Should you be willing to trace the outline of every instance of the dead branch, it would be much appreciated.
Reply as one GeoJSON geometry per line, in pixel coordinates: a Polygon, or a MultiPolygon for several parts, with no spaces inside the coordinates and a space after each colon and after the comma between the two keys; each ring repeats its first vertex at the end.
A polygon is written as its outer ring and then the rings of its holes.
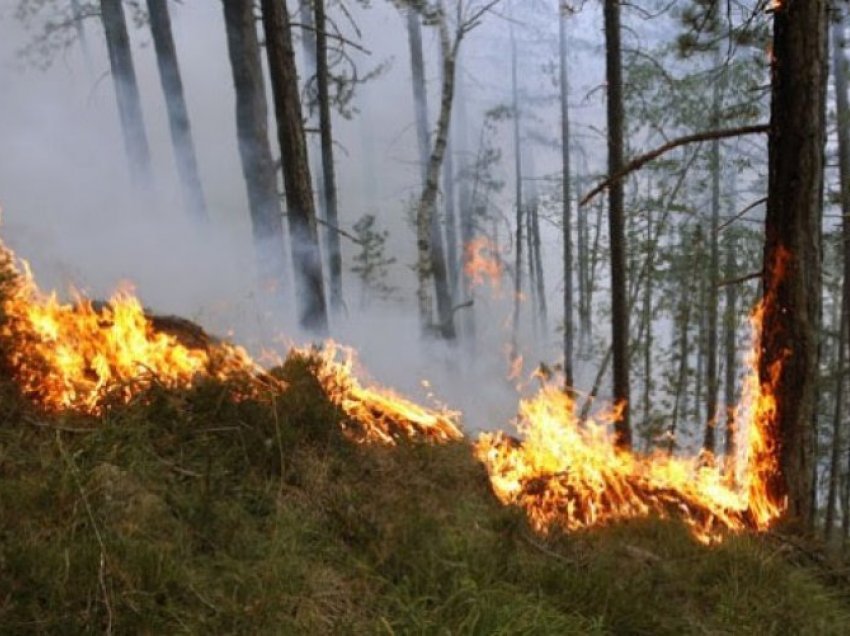
{"type": "Polygon", "coordinates": [[[764,270],[760,270],[756,272],[752,272],[736,278],[723,281],[719,282],[717,285],[718,288],[723,287],[730,285],[738,284],[762,277],[764,273],[764,270]]]}

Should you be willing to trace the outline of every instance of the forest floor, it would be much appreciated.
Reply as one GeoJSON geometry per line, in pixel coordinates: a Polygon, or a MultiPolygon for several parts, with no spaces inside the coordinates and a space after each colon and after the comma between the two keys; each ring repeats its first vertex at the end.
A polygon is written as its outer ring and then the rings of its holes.
{"type": "Polygon", "coordinates": [[[543,539],[529,531],[521,512],[500,506],[490,492],[487,477],[464,443],[436,446],[404,444],[394,448],[355,446],[339,433],[342,415],[326,398],[304,359],[290,359],[279,372],[290,385],[272,404],[227,399],[228,387],[212,382],[182,393],[155,389],[99,418],[39,413],[18,396],[12,384],[0,382],[0,633],[218,633],[349,634],[847,634],[850,623],[850,586],[830,568],[808,561],[785,543],[767,537],[735,536],[718,546],[702,547],[677,523],[646,521],[543,539]]]}

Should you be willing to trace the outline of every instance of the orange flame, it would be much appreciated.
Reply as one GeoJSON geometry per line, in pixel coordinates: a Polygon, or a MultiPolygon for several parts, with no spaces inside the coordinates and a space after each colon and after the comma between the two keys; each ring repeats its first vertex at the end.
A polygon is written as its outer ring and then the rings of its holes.
{"type": "Polygon", "coordinates": [[[745,385],[745,396],[738,413],[737,430],[747,436],[734,478],[709,454],[680,458],[659,451],[645,456],[618,448],[612,426],[619,416],[616,408],[584,422],[578,417],[573,399],[555,382],[547,383],[535,398],[520,401],[518,428],[524,439],[518,440],[499,432],[482,434],[474,446],[476,457],[486,465],[494,492],[503,503],[524,508],[534,529],[544,533],[554,526],[573,530],[652,514],[683,519],[698,539],[707,543],[720,540],[727,531],[764,530],[784,511],[784,503],[772,501],[767,494],[767,479],[777,471],[775,456],[767,430],[775,404],[770,385],[762,386],[758,379],[758,346],[762,313],[760,308],[753,313],[754,347],[749,359],[750,369],[745,385]]]}
{"type": "Polygon", "coordinates": [[[465,258],[464,271],[474,288],[489,283],[493,289],[499,289],[503,270],[502,264],[498,256],[498,250],[490,239],[482,235],[471,240],[465,247],[465,258]]]}
{"type": "Polygon", "coordinates": [[[375,386],[363,387],[354,374],[356,359],[353,349],[341,346],[329,340],[320,351],[302,349],[296,351],[306,357],[315,356],[319,363],[315,372],[317,378],[331,400],[345,412],[349,420],[342,428],[349,438],[359,443],[372,443],[395,445],[399,438],[415,439],[437,443],[461,440],[464,436],[459,427],[459,413],[444,408],[430,409],[418,405],[389,389],[375,386]]]}
{"type": "Polygon", "coordinates": [[[173,335],[156,330],[136,297],[127,289],[119,291],[101,308],[77,294],[75,304],[60,303],[55,293],[45,294],[38,289],[28,265],[24,261],[20,270],[15,266],[14,254],[0,242],[0,266],[6,287],[2,305],[4,320],[0,334],[13,343],[8,352],[8,361],[12,372],[25,394],[50,410],[70,409],[93,414],[101,412],[106,402],[111,399],[126,403],[154,382],[169,388],[187,388],[198,376],[223,379],[256,377],[260,370],[243,349],[224,343],[210,343],[205,347],[192,348],[183,344],[173,335]]]}

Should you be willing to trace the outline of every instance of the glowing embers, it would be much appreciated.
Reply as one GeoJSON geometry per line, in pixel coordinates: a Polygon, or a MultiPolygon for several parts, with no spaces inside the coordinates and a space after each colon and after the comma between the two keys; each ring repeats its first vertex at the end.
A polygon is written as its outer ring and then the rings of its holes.
{"type": "Polygon", "coordinates": [[[329,341],[319,350],[302,349],[299,353],[305,356],[315,356],[317,360],[316,376],[329,398],[347,414],[349,420],[343,427],[345,434],[351,439],[359,443],[375,443],[393,445],[401,438],[439,443],[459,440],[464,438],[459,426],[460,414],[445,408],[430,409],[416,404],[385,387],[363,387],[354,375],[355,355],[353,350],[329,341]]]}
{"type": "MultiPolygon", "coordinates": [[[[119,290],[107,303],[97,305],[77,294],[73,304],[59,302],[55,293],[45,294],[39,290],[26,263],[19,269],[15,266],[14,255],[0,242],[0,266],[4,280],[3,322],[0,334],[5,340],[6,358],[13,374],[25,395],[49,410],[69,409],[97,415],[107,403],[125,403],[155,383],[168,388],[187,388],[197,377],[210,377],[224,380],[247,379],[249,385],[259,382],[261,370],[241,348],[207,339],[188,345],[175,335],[156,328],[130,289],[119,290]]],[[[249,394],[253,389],[246,385],[249,394]]]]}
{"type": "MultiPolygon", "coordinates": [[[[523,438],[519,441],[500,432],[482,434],[475,445],[475,454],[488,470],[494,492],[503,503],[522,506],[535,530],[546,532],[553,526],[571,530],[654,514],[662,517],[682,519],[701,542],[719,541],[727,531],[764,530],[783,512],[784,502],[772,501],[767,494],[767,479],[777,471],[770,441],[766,439],[771,408],[770,386],[761,386],[757,376],[757,356],[750,355],[750,377],[745,386],[745,400],[738,412],[738,429],[744,437],[739,458],[727,469],[710,455],[680,458],[659,451],[645,456],[617,447],[611,424],[620,416],[616,411],[601,414],[594,420],[580,421],[573,401],[558,384],[547,384],[534,398],[520,402],[518,428],[523,438]]],[[[754,342],[759,342],[760,311],[755,312],[753,322],[756,329],[754,342]]]]}

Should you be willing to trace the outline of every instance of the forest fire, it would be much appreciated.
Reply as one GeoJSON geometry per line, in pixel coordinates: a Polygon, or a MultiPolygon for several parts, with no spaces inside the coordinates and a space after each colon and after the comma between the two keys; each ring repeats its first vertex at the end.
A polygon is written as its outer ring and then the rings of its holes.
{"type": "Polygon", "coordinates": [[[494,290],[499,288],[503,269],[498,254],[498,249],[488,237],[480,236],[471,240],[465,247],[466,256],[465,260],[464,271],[473,287],[490,284],[494,290]]]}
{"type": "MultiPolygon", "coordinates": [[[[388,389],[362,386],[354,373],[356,358],[353,350],[328,340],[320,351],[315,352],[319,363],[316,370],[317,378],[332,401],[340,407],[350,418],[348,423],[344,424],[344,431],[348,437],[359,443],[373,443],[393,445],[401,438],[441,443],[460,440],[463,436],[458,423],[460,414],[443,408],[435,410],[422,407],[388,389]]],[[[301,355],[310,356],[311,350],[300,350],[301,355]]]]}
{"type": "Polygon", "coordinates": [[[91,414],[99,414],[107,403],[125,403],[155,383],[168,388],[186,388],[201,376],[225,380],[239,378],[260,382],[261,370],[243,349],[224,343],[203,342],[194,347],[184,344],[177,336],[155,327],[152,319],[147,316],[139,300],[127,289],[117,292],[107,303],[97,304],[78,295],[73,304],[59,302],[55,293],[45,294],[37,287],[27,263],[16,267],[14,254],[0,243],[0,268],[3,278],[3,323],[0,334],[8,342],[6,356],[12,372],[24,394],[49,410],[69,409],[91,414]]]}
{"type": "MultiPolygon", "coordinates": [[[[40,291],[26,262],[17,268],[13,252],[0,243],[0,271],[3,277],[3,324],[0,328],[10,369],[25,395],[50,411],[72,410],[88,414],[100,414],[107,404],[125,404],[153,384],[176,389],[189,387],[200,377],[226,381],[238,379],[241,392],[234,397],[258,396],[258,391],[282,388],[243,348],[213,340],[204,334],[187,344],[187,332],[198,328],[188,322],[169,319],[181,325],[181,338],[161,328],[161,320],[147,316],[138,298],[128,290],[117,292],[108,303],[97,304],[78,295],[73,305],[60,302],[55,295],[40,291]]],[[[331,400],[346,412],[351,420],[343,425],[344,432],[353,440],[366,443],[395,444],[399,436],[441,442],[463,438],[457,424],[458,414],[445,409],[433,410],[419,406],[385,388],[363,387],[353,374],[354,352],[329,341],[318,353],[305,348],[293,352],[317,360],[315,374],[331,400]]]]}
{"type": "Polygon", "coordinates": [[[719,542],[727,531],[764,530],[784,511],[785,503],[771,500],[767,493],[767,481],[777,470],[770,440],[766,438],[774,403],[769,387],[763,387],[758,380],[758,347],[762,312],[757,308],[752,317],[754,336],[744,397],[737,414],[741,453],[729,469],[708,454],[680,458],[658,451],[645,456],[618,448],[610,425],[619,417],[616,409],[584,422],[578,417],[573,399],[556,383],[547,384],[534,398],[520,402],[518,428],[523,437],[520,442],[500,432],[482,434],[475,445],[475,454],[487,467],[495,494],[504,503],[524,508],[534,529],[544,533],[554,526],[572,530],[653,514],[682,519],[701,542],[719,542]]]}
{"type": "MultiPolygon", "coordinates": [[[[769,386],[763,390],[757,376],[758,348],[754,348],[749,359],[750,375],[746,381],[744,401],[737,411],[740,456],[728,467],[706,455],[678,459],[660,451],[646,456],[618,449],[610,425],[619,417],[615,409],[584,422],[576,415],[574,400],[550,379],[537,396],[519,403],[520,442],[500,432],[481,434],[474,446],[474,454],[487,468],[495,494],[504,504],[524,507],[534,528],[543,533],[555,525],[570,530],[653,514],[682,519],[703,542],[719,541],[726,531],[763,530],[783,511],[784,503],[770,500],[765,485],[776,470],[773,447],[766,433],[774,404],[769,386]]],[[[129,291],[119,292],[101,306],[79,296],[74,304],[62,304],[55,295],[40,292],[26,264],[17,269],[13,253],[0,244],[4,289],[2,336],[10,369],[25,395],[49,410],[100,414],[107,404],[126,403],[155,383],[168,388],[187,388],[198,378],[247,379],[248,395],[273,382],[242,348],[208,339],[195,346],[159,327],[129,291]]],[[[386,388],[363,386],[356,377],[354,351],[329,341],[321,348],[294,349],[292,353],[314,361],[313,373],[332,402],[347,414],[342,432],[355,443],[395,446],[401,438],[442,444],[463,439],[458,413],[444,408],[424,408],[386,388]]],[[[754,342],[759,342],[760,309],[753,314],[754,342]]]]}

